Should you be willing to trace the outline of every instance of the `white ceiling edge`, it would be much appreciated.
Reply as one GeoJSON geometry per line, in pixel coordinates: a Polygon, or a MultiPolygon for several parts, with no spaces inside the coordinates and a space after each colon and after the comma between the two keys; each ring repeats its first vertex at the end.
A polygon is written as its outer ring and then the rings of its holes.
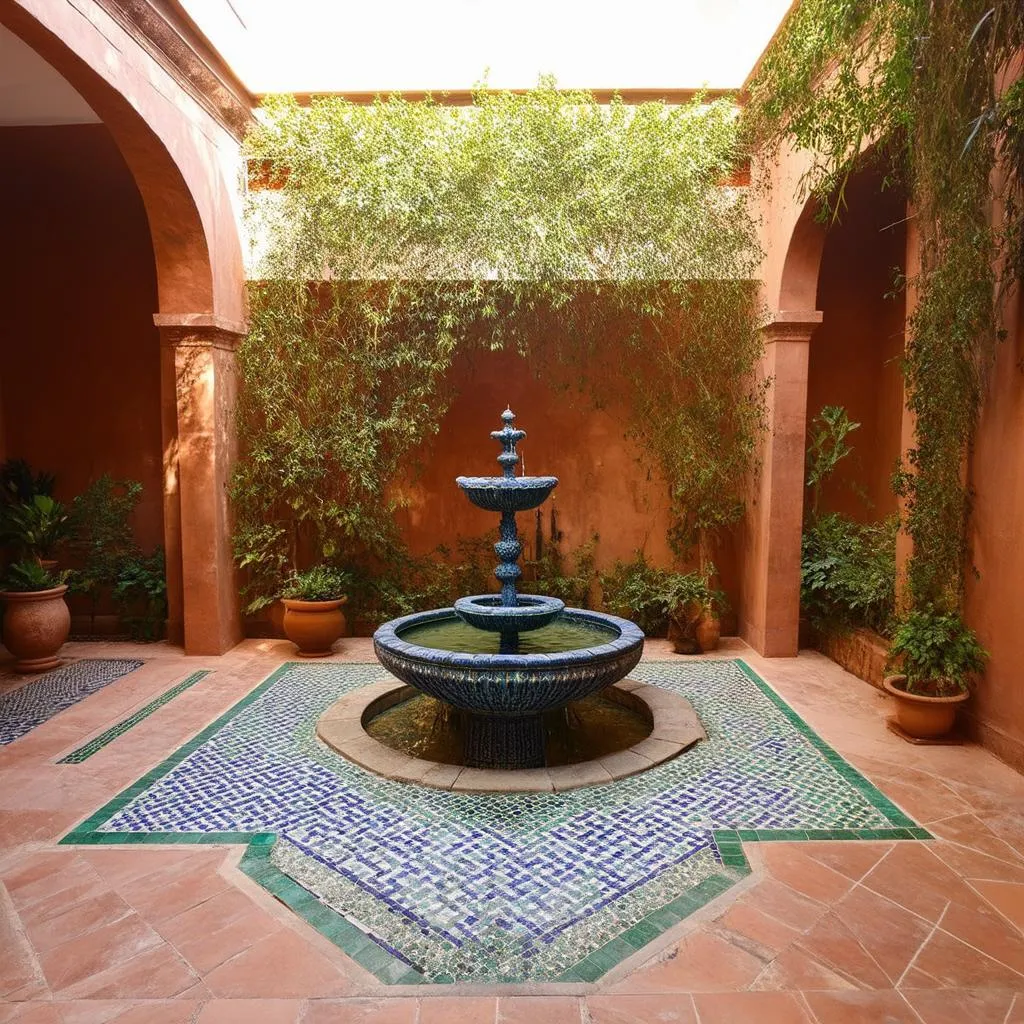
{"type": "Polygon", "coordinates": [[[40,126],[99,123],[100,119],[77,91],[49,64],[18,37],[0,24],[0,126],[40,126]]]}

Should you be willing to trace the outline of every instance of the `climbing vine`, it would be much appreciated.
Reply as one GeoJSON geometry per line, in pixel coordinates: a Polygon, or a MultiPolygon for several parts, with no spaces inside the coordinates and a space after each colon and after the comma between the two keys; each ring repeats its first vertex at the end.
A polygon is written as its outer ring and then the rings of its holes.
{"type": "Polygon", "coordinates": [[[915,441],[895,486],[906,500],[904,526],[914,545],[907,573],[912,604],[957,610],[962,600],[970,502],[966,468],[994,343],[1000,332],[999,312],[1005,289],[1020,276],[1022,221],[1019,190],[1024,177],[1024,85],[1019,78],[1021,49],[1024,45],[1024,8],[1018,0],[804,0],[792,13],[753,77],[745,122],[750,140],[769,155],[787,138],[814,155],[805,184],[818,195],[824,215],[842,215],[845,185],[868,143],[891,180],[901,182],[910,198],[919,244],[920,269],[904,284],[916,291],[917,302],[908,324],[904,369],[907,403],[916,423],[915,441]]]}
{"type": "Polygon", "coordinates": [[[271,599],[287,571],[311,559],[378,564],[399,550],[392,483],[443,419],[450,397],[445,377],[458,350],[513,347],[558,379],[605,401],[605,389],[627,387],[631,409],[629,430],[662,469],[670,485],[680,549],[698,533],[734,521],[742,511],[740,487],[753,459],[764,393],[750,382],[760,350],[754,277],[759,257],[741,189],[728,186],[739,155],[735,105],[728,102],[598,104],[588,92],[562,92],[546,80],[524,95],[480,91],[466,108],[392,97],[361,106],[328,96],[303,107],[287,96],[267,99],[246,148],[262,188],[251,192],[247,217],[254,248],[250,333],[241,351],[240,460],[233,487],[238,561],[250,574],[253,608],[271,599]]]}

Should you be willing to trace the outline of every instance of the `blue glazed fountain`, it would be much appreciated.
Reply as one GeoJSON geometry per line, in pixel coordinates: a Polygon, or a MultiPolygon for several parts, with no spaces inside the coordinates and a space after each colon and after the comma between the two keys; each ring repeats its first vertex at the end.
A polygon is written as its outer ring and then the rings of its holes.
{"type": "Polygon", "coordinates": [[[501,593],[462,597],[452,607],[418,613],[387,622],[374,633],[375,650],[381,663],[400,680],[467,713],[465,763],[475,768],[523,768],[544,766],[544,713],[589,695],[624,678],[640,660],[644,637],[639,627],[625,619],[593,611],[568,608],[557,598],[518,593],[520,546],[514,514],[539,507],[558,483],[558,478],[515,476],[520,457],[515,447],[527,434],[513,427],[514,414],[506,408],[501,429],[490,434],[503,448],[497,459],[504,473],[495,477],[459,477],[456,482],[475,506],[501,514],[495,575],[501,585],[501,593]]]}

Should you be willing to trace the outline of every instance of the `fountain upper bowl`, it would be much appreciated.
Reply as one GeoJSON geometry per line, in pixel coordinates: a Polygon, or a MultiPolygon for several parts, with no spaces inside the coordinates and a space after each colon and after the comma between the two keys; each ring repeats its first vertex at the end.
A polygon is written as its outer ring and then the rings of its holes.
{"type": "Polygon", "coordinates": [[[512,717],[535,714],[582,698],[624,678],[640,661],[645,637],[640,629],[628,620],[598,612],[567,608],[562,614],[566,618],[607,630],[608,640],[593,646],[546,654],[478,654],[425,647],[402,639],[417,626],[458,619],[453,608],[442,608],[403,617],[383,624],[373,636],[376,655],[386,669],[405,683],[457,707],[477,713],[512,717]]]}
{"type": "Polygon", "coordinates": [[[467,477],[461,476],[456,478],[456,482],[475,506],[485,510],[499,513],[525,511],[535,508],[543,503],[558,483],[558,478],[553,476],[525,477],[467,477]]]}

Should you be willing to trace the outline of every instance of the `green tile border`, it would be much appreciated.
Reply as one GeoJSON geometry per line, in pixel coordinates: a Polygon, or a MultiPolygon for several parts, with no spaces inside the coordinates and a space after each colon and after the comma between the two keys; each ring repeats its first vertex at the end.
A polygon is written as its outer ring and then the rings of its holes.
{"type": "Polygon", "coordinates": [[[184,680],[167,690],[135,712],[57,761],[58,764],[75,764],[83,762],[161,708],[177,696],[209,675],[211,670],[202,669],[192,673],[184,680]]]}
{"type": "MultiPolygon", "coordinates": [[[[247,844],[239,865],[241,871],[314,928],[385,985],[450,984],[455,979],[439,979],[429,983],[423,974],[390,952],[344,916],[319,901],[317,897],[271,863],[271,851],[278,837],[273,833],[218,832],[204,833],[104,833],[96,830],[142,792],[182,762],[228,722],[265,693],[284,673],[304,663],[286,662],[180,748],[60,839],[60,845],[118,845],[247,844]]],[[[742,848],[745,842],[924,840],[934,838],[899,809],[828,744],[740,657],[706,660],[736,664],[811,745],[852,786],[893,824],[891,828],[816,830],[713,830],[712,839],[723,868],[593,951],[554,981],[565,983],[592,983],[750,874],[751,868],[742,848]]],[[[373,665],[377,662],[347,662],[343,665],[373,665]]],[[[670,659],[649,659],[656,664],[670,659]]]]}

